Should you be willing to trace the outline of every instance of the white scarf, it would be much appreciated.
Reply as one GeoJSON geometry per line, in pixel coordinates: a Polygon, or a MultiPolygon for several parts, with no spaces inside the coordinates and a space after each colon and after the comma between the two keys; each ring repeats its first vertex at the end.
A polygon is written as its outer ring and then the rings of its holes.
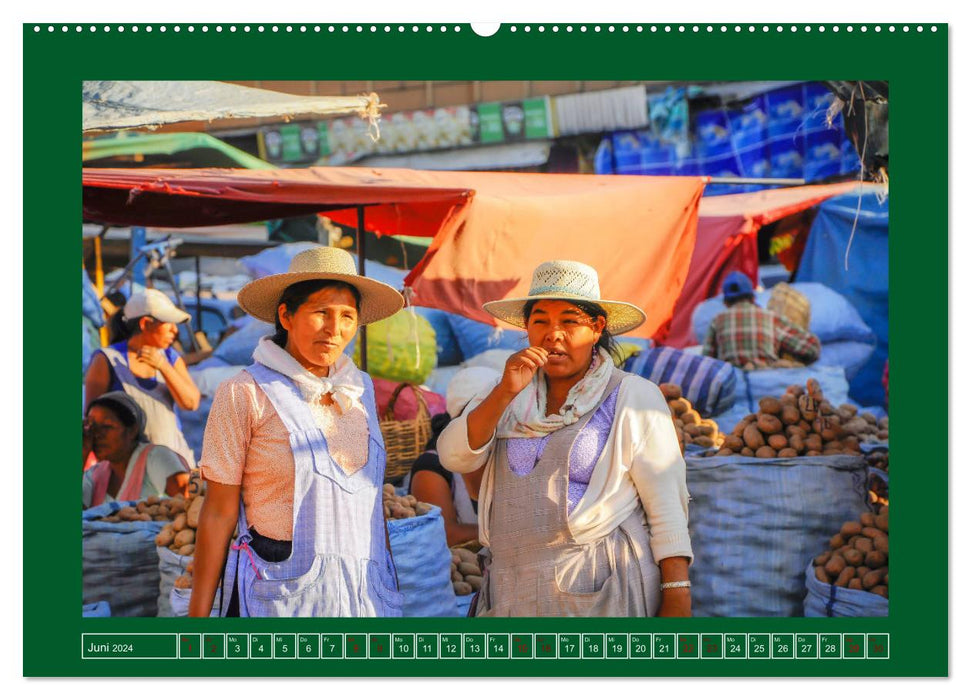
{"type": "Polygon", "coordinates": [[[329,375],[325,377],[318,377],[302,367],[290,353],[280,347],[269,337],[263,337],[252,355],[255,361],[292,379],[299,388],[304,399],[312,405],[319,404],[323,395],[330,394],[341,410],[342,414],[346,414],[351,408],[357,406],[363,410],[361,399],[364,392],[364,385],[361,373],[348,356],[342,353],[329,369],[329,375]]]}
{"type": "Polygon", "coordinates": [[[517,395],[504,413],[497,430],[497,437],[506,438],[540,437],[575,422],[598,404],[610,379],[614,365],[608,353],[600,347],[588,371],[570,390],[558,414],[546,415],[547,391],[546,376],[542,369],[535,374],[530,384],[517,395]]]}

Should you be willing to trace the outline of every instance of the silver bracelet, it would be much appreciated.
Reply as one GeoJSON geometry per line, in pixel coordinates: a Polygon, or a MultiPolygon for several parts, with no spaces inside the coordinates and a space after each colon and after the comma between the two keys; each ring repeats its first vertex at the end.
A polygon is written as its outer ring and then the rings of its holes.
{"type": "Polygon", "coordinates": [[[681,580],[683,581],[666,582],[661,584],[660,588],[663,590],[669,589],[680,588],[690,588],[691,584],[690,580],[681,580]]]}

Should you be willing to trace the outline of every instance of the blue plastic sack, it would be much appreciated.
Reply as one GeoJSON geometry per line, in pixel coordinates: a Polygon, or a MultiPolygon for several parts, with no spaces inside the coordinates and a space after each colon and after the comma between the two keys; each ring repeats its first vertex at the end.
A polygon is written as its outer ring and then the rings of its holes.
{"type": "Polygon", "coordinates": [[[864,343],[856,341],[838,341],[822,344],[818,364],[822,365],[843,367],[848,382],[852,382],[854,378],[870,359],[875,350],[875,345],[871,343],[864,343]]]}
{"type": "Polygon", "coordinates": [[[290,261],[295,255],[308,249],[318,247],[319,244],[311,242],[297,242],[278,245],[265,249],[254,255],[241,257],[239,261],[254,279],[270,275],[288,272],[290,261]]]}
{"type": "MultiPolygon", "coordinates": [[[[191,589],[182,589],[174,587],[170,589],[168,597],[168,607],[173,617],[188,617],[189,604],[191,597],[191,589]]],[[[214,602],[210,617],[220,617],[219,605],[221,597],[221,588],[217,588],[214,597],[214,602]]]]}
{"type": "Polygon", "coordinates": [[[804,617],[887,617],[889,613],[889,600],[879,595],[862,590],[849,589],[821,582],[816,577],[811,559],[805,571],[805,584],[807,591],[804,601],[804,617]]]}
{"type": "Polygon", "coordinates": [[[214,396],[202,395],[197,409],[193,411],[187,411],[176,407],[176,412],[181,423],[181,429],[187,443],[193,452],[197,463],[201,458],[205,428],[214,398],[214,396]]]}
{"type": "Polygon", "coordinates": [[[182,556],[172,551],[167,547],[156,547],[158,559],[158,566],[160,579],[158,601],[158,617],[170,617],[175,616],[171,603],[170,594],[174,588],[175,580],[186,573],[186,568],[193,558],[192,556],[182,556]]]}
{"type": "Polygon", "coordinates": [[[414,307],[415,312],[427,320],[431,325],[435,333],[437,348],[437,366],[457,365],[465,359],[449,318],[452,314],[443,310],[424,307],[414,307]]]}
{"type": "Polygon", "coordinates": [[[246,325],[222,341],[213,352],[213,356],[231,365],[242,366],[249,366],[253,361],[253,353],[261,338],[267,335],[273,335],[275,330],[273,325],[252,318],[246,325]]]}
{"type": "Polygon", "coordinates": [[[528,344],[525,331],[503,329],[463,317],[452,313],[448,318],[464,359],[469,359],[487,350],[496,349],[520,350],[525,348],[528,344]]]}
{"type": "Polygon", "coordinates": [[[125,506],[135,506],[135,501],[121,502],[115,501],[82,511],[82,603],[107,602],[114,616],[155,617],[158,612],[158,597],[160,580],[155,538],[165,524],[159,521],[103,522],[98,519],[115,513],[125,506]]]}
{"type": "MultiPolygon", "coordinates": [[[[876,336],[857,310],[845,296],[825,285],[815,282],[796,282],[789,286],[806,296],[810,303],[810,316],[809,331],[816,335],[822,344],[841,341],[854,341],[876,346],[876,336]]],[[[692,313],[692,328],[698,343],[703,343],[708,329],[713,319],[726,308],[720,295],[706,300],[698,305],[692,313]]],[[[771,293],[770,289],[757,292],[755,298],[758,306],[766,309],[771,293]]]]}
{"type": "Polygon", "coordinates": [[[725,412],[736,402],[736,381],[733,365],[714,358],[688,353],[672,347],[658,347],[644,350],[626,362],[624,370],[646,378],[657,384],[668,382],[679,385],[683,395],[701,415],[705,417],[725,412]]]}
{"type": "Polygon", "coordinates": [[[855,520],[866,508],[866,464],[862,457],[840,455],[786,459],[761,459],[741,457],[698,457],[686,456],[688,489],[691,495],[689,529],[694,557],[691,569],[693,615],[700,616],[758,617],[773,616],[802,616],[805,591],[805,562],[827,548],[830,539],[846,520],[855,520]]]}
{"type": "Polygon", "coordinates": [[[111,617],[110,605],[105,601],[98,601],[100,602],[82,605],[82,617],[111,617]]]}
{"type": "Polygon", "coordinates": [[[447,545],[443,518],[439,507],[432,505],[432,510],[425,515],[388,521],[389,536],[400,592],[403,598],[402,615],[406,617],[455,617],[458,609],[451,579],[451,553],[447,545]]]}

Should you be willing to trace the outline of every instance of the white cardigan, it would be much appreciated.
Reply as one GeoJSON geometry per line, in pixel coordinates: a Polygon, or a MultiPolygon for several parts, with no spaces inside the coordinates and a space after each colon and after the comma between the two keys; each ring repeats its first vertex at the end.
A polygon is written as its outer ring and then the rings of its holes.
{"type": "MultiPolygon", "coordinates": [[[[611,431],[584,495],[567,519],[570,532],[578,543],[589,543],[604,536],[620,525],[638,506],[638,498],[646,513],[655,562],[674,556],[693,558],[688,531],[688,499],[685,464],[666,402],[657,385],[639,376],[629,375],[621,382],[611,431]]],[[[479,494],[479,541],[485,545],[489,544],[489,516],[493,497],[495,460],[493,454],[495,434],[479,450],[471,450],[468,441],[467,415],[487,397],[487,392],[474,398],[460,416],[451,421],[439,437],[437,447],[441,464],[454,473],[469,473],[485,467],[479,494]]]]}

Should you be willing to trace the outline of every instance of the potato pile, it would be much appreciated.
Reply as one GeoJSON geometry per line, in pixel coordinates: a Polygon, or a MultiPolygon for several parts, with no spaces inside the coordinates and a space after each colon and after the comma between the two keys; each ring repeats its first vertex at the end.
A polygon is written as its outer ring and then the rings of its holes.
{"type": "Polygon", "coordinates": [[[188,498],[184,499],[179,495],[170,499],[169,507],[174,516],[171,523],[167,524],[156,537],[155,542],[157,546],[166,547],[180,556],[190,556],[194,554],[196,531],[200,512],[204,503],[205,483],[197,474],[190,479],[189,494],[188,498]]]}
{"type": "Polygon", "coordinates": [[[133,506],[125,506],[112,515],[100,518],[99,521],[110,522],[157,521],[169,521],[173,515],[168,500],[155,496],[151,496],[133,506]]]}
{"type": "Polygon", "coordinates": [[[749,457],[764,458],[830,455],[843,454],[860,455],[859,440],[853,435],[844,435],[839,416],[834,408],[824,399],[821,388],[815,379],[809,379],[805,390],[796,384],[789,387],[781,398],[766,397],[759,400],[759,412],[744,417],[725,438],[722,448],[715,454],[724,456],[738,454],[749,457]]]}
{"type": "Polygon", "coordinates": [[[858,415],[856,407],[848,404],[843,404],[837,409],[837,413],[840,417],[842,426],[846,434],[853,435],[862,443],[885,443],[889,441],[889,418],[885,417],[878,419],[872,414],[866,411],[858,415]]]}
{"type": "Polygon", "coordinates": [[[686,444],[693,444],[709,448],[721,446],[725,436],[719,432],[716,421],[708,419],[702,419],[700,415],[683,395],[679,385],[670,383],[661,383],[659,387],[667,402],[683,454],[686,444]]]}
{"type": "MultiPolygon", "coordinates": [[[[880,476],[876,473],[870,473],[867,484],[868,494],[870,503],[885,505],[889,503],[889,490],[888,483],[880,476]]],[[[889,475],[889,452],[882,450],[875,450],[866,455],[866,460],[869,466],[880,470],[889,475]]]]}
{"type": "Polygon", "coordinates": [[[418,502],[414,495],[397,496],[394,491],[393,484],[383,484],[383,506],[385,520],[395,520],[424,515],[431,511],[431,507],[428,503],[418,502]]]}
{"type": "Polygon", "coordinates": [[[830,550],[814,558],[815,576],[821,582],[855,590],[865,590],[889,599],[889,505],[882,505],[877,515],[867,512],[861,514],[859,521],[851,521],[844,523],[839,532],[830,541],[830,550]]]}
{"type": "Polygon", "coordinates": [[[475,553],[462,547],[452,547],[450,550],[452,554],[451,569],[451,574],[453,589],[456,595],[467,595],[480,590],[482,583],[482,572],[478,564],[478,558],[475,553]]]}

